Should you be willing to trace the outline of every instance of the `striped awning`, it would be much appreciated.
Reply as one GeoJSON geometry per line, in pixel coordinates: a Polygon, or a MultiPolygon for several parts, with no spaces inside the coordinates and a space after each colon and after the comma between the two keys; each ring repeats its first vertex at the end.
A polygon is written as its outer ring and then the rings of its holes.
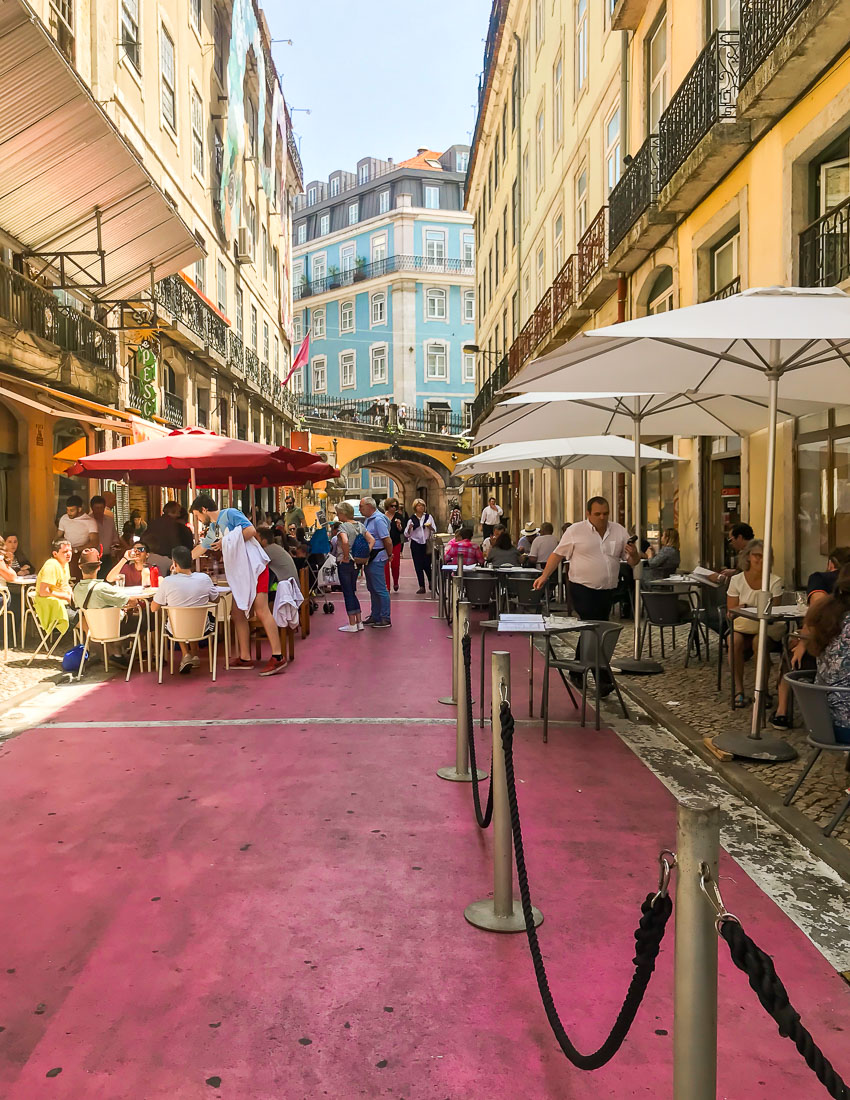
{"type": "MultiPolygon", "coordinates": [[[[151,264],[157,280],[188,266],[204,254],[196,239],[123,136],[64,57],[27,0],[0,0],[0,171],[0,225],[22,251],[41,253],[94,253],[97,249],[97,212],[101,219],[102,245],[105,256],[105,285],[91,292],[99,298],[123,298],[150,285],[151,264]]],[[[89,268],[99,276],[99,265],[92,256],[89,268]]]]}

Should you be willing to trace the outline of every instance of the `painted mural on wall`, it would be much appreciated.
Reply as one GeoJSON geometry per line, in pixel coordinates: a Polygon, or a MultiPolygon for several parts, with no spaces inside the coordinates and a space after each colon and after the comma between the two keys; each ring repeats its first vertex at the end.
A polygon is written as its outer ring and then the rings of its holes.
{"type": "MultiPolygon", "coordinates": [[[[244,83],[249,50],[253,49],[258,73],[258,145],[261,155],[264,144],[261,135],[264,130],[266,114],[266,62],[260,30],[252,0],[235,0],[232,13],[230,46],[227,70],[228,104],[227,128],[224,137],[224,150],[220,189],[222,216],[226,236],[231,240],[240,224],[244,224],[242,216],[242,166],[245,154],[245,116],[244,83]]],[[[271,111],[271,134],[270,164],[263,163],[263,156],[259,157],[261,182],[269,202],[274,200],[277,139],[285,139],[285,120],[283,99],[277,78],[274,73],[273,82],[274,88],[271,111]]]]}

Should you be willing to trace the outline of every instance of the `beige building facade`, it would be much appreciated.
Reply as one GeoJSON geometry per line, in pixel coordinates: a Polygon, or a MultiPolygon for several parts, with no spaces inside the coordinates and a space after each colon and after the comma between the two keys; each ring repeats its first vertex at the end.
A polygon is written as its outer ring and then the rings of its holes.
{"type": "MultiPolygon", "coordinates": [[[[530,359],[553,349],[579,331],[764,285],[847,285],[850,274],[849,81],[850,4],[845,0],[808,0],[782,5],[739,4],[736,0],[609,0],[588,6],[582,1],[506,0],[493,6],[466,197],[482,239],[478,256],[480,380],[474,415],[479,425],[496,400],[494,394],[530,359]],[[518,137],[498,186],[513,194],[518,245],[491,301],[487,254],[494,231],[489,208],[490,177],[505,103],[519,117],[518,137]],[[581,167],[587,163],[588,221],[584,222],[581,167]],[[555,142],[560,115],[566,118],[563,149],[555,142]],[[543,180],[534,175],[535,154],[542,146],[543,180]],[[509,303],[507,332],[500,312],[509,303]]],[[[644,471],[644,526],[653,535],[669,525],[680,529],[685,564],[723,560],[726,529],[741,518],[762,533],[765,433],[749,437],[650,440],[688,459],[644,471]]],[[[777,458],[776,566],[788,583],[800,584],[823,564],[830,545],[850,542],[846,455],[850,446],[845,409],[782,423],[777,458]]],[[[623,477],[567,478],[568,515],[558,518],[551,474],[503,475],[495,489],[515,521],[579,518],[582,490],[603,488],[621,519],[631,521],[631,488],[623,477]]]]}
{"type": "MultiPolygon", "coordinates": [[[[292,359],[291,204],[302,185],[301,165],[271,51],[271,37],[263,12],[250,0],[97,0],[36,0],[34,21],[24,4],[9,0],[0,27],[8,57],[28,55],[42,78],[28,86],[28,94],[3,97],[18,116],[23,146],[0,141],[0,155],[16,155],[16,189],[0,186],[0,280],[12,292],[0,295],[0,372],[7,380],[0,398],[3,478],[0,533],[14,528],[35,558],[44,552],[67,494],[96,492],[98,484],[66,478],[63,471],[76,456],[194,424],[238,438],[285,444],[293,423],[294,399],[281,385],[292,359]]],[[[153,495],[119,493],[119,507],[157,508],[153,495]]],[[[21,88],[12,64],[0,74],[4,92],[21,88]]]]}

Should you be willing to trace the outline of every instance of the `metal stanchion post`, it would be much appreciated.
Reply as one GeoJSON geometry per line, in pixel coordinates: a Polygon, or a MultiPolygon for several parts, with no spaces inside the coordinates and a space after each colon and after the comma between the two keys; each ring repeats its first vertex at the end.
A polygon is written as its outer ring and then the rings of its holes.
{"type": "MultiPolygon", "coordinates": [[[[463,663],[463,652],[460,640],[469,630],[469,615],[470,603],[458,600],[456,606],[456,632],[457,642],[456,665],[457,697],[456,756],[455,764],[438,770],[437,775],[444,779],[456,782],[471,782],[472,778],[469,763],[469,737],[465,671],[463,663]]],[[[479,779],[487,778],[487,773],[478,769],[477,774],[479,779]]]]}
{"type": "MultiPolygon", "coordinates": [[[[521,902],[514,899],[513,884],[513,840],[503,747],[501,737],[500,707],[503,699],[510,700],[510,653],[496,650],[492,655],[492,715],[493,761],[492,768],[493,804],[492,832],[493,837],[494,881],[493,897],[474,902],[466,907],[464,915],[468,922],[481,929],[503,932],[525,932],[525,922],[521,902]]],[[[543,914],[534,906],[532,910],[535,927],[543,922],[543,914]]]]}
{"type": "Polygon", "coordinates": [[[450,603],[451,611],[452,635],[452,695],[448,697],[440,697],[437,701],[445,705],[457,705],[458,699],[458,656],[460,652],[460,637],[457,620],[457,610],[459,601],[460,583],[460,578],[454,575],[451,579],[450,603]]]}
{"type": "Polygon", "coordinates": [[[719,808],[706,802],[691,805],[679,804],[677,819],[676,931],[675,944],[674,1009],[674,1100],[716,1100],[718,941],[714,923],[714,915],[700,886],[701,866],[707,865],[715,882],[718,874],[719,837],[719,808]]]}

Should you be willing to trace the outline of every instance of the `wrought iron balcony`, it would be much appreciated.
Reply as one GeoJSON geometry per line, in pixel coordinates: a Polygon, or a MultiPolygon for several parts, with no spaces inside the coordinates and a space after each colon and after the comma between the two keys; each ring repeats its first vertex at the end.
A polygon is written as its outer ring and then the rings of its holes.
{"type": "Polygon", "coordinates": [[[715,301],[724,299],[739,293],[741,289],[740,278],[741,277],[737,276],[723,287],[716,291],[710,296],[709,301],[715,301]]]}
{"type": "Polygon", "coordinates": [[[847,199],[804,229],[799,238],[800,283],[804,286],[834,286],[850,278],[850,199],[847,199]]]}
{"type": "Polygon", "coordinates": [[[613,250],[642,215],[657,201],[659,189],[658,172],[658,135],[652,134],[646,140],[631,161],[625,168],[620,180],[611,191],[609,198],[609,250],[613,250]]]}
{"type": "Polygon", "coordinates": [[[117,342],[115,334],[76,308],[61,303],[54,295],[5,264],[0,264],[0,316],[22,330],[29,332],[94,365],[115,372],[117,363],[117,342]]]}
{"type": "Polygon", "coordinates": [[[184,403],[183,399],[176,395],[164,390],[162,407],[163,411],[163,418],[175,426],[179,427],[183,427],[185,418],[184,411],[184,403]]]}
{"type": "Polygon", "coordinates": [[[246,378],[257,386],[259,379],[259,359],[257,353],[251,348],[245,348],[244,357],[244,369],[246,378]]]}
{"type": "Polygon", "coordinates": [[[243,341],[235,332],[231,330],[228,335],[228,347],[227,358],[228,366],[239,371],[244,371],[244,345],[243,341]]]}
{"type": "MultiPolygon", "coordinates": [[[[314,419],[331,420],[354,424],[381,430],[387,430],[390,422],[390,412],[385,398],[347,400],[335,395],[317,394],[312,396],[298,395],[298,415],[314,419]]],[[[460,435],[465,427],[463,415],[444,410],[422,409],[405,410],[403,414],[399,407],[397,419],[399,432],[446,435],[460,435]]]]}
{"type": "Polygon", "coordinates": [[[430,274],[455,274],[474,275],[474,262],[469,263],[457,258],[447,258],[433,259],[423,256],[394,255],[359,267],[355,267],[302,284],[293,288],[293,297],[295,301],[314,295],[353,285],[368,280],[403,271],[420,271],[430,274]]]}
{"type": "Polygon", "coordinates": [[[473,402],[472,411],[472,424],[478,424],[489,412],[495,403],[497,392],[506,385],[509,379],[508,368],[509,361],[508,356],[504,356],[499,362],[491,374],[482,385],[473,402]]]}
{"type": "Polygon", "coordinates": [[[271,381],[272,379],[271,372],[267,364],[263,363],[260,367],[259,380],[260,391],[267,395],[271,395],[271,381]]]}
{"type": "Polygon", "coordinates": [[[736,119],[736,105],[738,90],[739,33],[735,31],[719,31],[714,33],[674,95],[659,121],[658,150],[659,186],[665,185],[683,164],[716,122],[736,119]]]}
{"type": "Polygon", "coordinates": [[[187,282],[178,276],[172,274],[156,284],[155,292],[157,301],[200,339],[204,346],[213,350],[223,357],[227,357],[228,349],[227,337],[228,325],[224,320],[187,282]]]}
{"type": "Polygon", "coordinates": [[[606,264],[608,256],[608,208],[603,206],[596,215],[579,241],[577,247],[577,277],[579,289],[583,289],[606,264]]]}
{"type": "Polygon", "coordinates": [[[129,377],[128,390],[128,401],[132,408],[141,410],[143,405],[144,398],[141,380],[135,375],[131,374],[129,377]]]}
{"type": "Polygon", "coordinates": [[[812,0],[748,0],[740,6],[740,86],[746,84],[788,31],[796,20],[809,5],[812,0]]]}

